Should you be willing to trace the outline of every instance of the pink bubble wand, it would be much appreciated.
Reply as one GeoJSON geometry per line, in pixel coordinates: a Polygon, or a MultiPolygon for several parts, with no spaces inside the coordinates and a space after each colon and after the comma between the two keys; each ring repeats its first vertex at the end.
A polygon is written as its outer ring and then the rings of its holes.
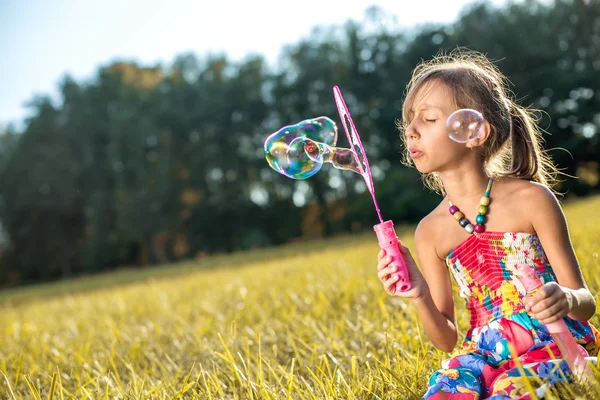
{"type": "MultiPolygon", "coordinates": [[[[588,379],[594,375],[587,363],[586,358],[588,355],[584,348],[578,345],[574,338],[571,334],[564,320],[564,319],[546,324],[547,330],[553,338],[559,349],[563,358],[565,359],[572,373],[579,379],[588,379]]],[[[527,293],[525,297],[532,297],[544,285],[534,269],[527,264],[520,264],[517,268],[517,277],[523,285],[527,293]]]]}
{"type": "Polygon", "coordinates": [[[356,157],[359,171],[364,180],[372,198],[380,223],[373,226],[380,248],[384,250],[388,256],[393,257],[390,265],[396,267],[395,273],[398,277],[395,287],[396,292],[404,292],[413,288],[409,278],[408,268],[400,250],[401,242],[395,232],[393,222],[389,220],[384,221],[381,214],[376,198],[372,177],[368,161],[361,141],[348,109],[344,101],[340,90],[338,86],[334,86],[333,90],[335,102],[345,131],[349,142],[356,157]]]}

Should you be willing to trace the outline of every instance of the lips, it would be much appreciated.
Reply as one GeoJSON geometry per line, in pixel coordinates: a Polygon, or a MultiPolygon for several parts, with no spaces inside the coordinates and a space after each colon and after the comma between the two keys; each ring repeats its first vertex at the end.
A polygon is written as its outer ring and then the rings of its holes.
{"type": "Polygon", "coordinates": [[[410,148],[409,150],[409,154],[412,159],[414,159],[420,157],[423,153],[422,151],[416,148],[410,148]]]}

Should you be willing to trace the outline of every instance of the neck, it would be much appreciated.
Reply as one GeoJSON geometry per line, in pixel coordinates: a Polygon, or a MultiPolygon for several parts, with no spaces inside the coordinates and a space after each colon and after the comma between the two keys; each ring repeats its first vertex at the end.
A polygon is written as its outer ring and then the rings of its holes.
{"type": "Polygon", "coordinates": [[[453,202],[466,202],[468,203],[478,201],[484,194],[490,178],[485,173],[483,168],[470,169],[466,170],[461,170],[447,171],[441,174],[443,185],[447,195],[447,199],[453,202]]]}

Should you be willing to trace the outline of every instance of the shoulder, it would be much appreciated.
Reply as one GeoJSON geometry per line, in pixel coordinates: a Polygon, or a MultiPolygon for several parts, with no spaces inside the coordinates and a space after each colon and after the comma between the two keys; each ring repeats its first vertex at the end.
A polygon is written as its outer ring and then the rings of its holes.
{"type": "Polygon", "coordinates": [[[539,183],[517,179],[508,184],[512,186],[506,195],[512,196],[515,201],[517,201],[525,208],[529,211],[538,212],[554,208],[559,207],[558,200],[553,192],[545,185],[539,183]]]}
{"type": "Polygon", "coordinates": [[[540,230],[553,229],[567,229],[566,224],[566,219],[563,210],[559,201],[555,194],[547,186],[537,183],[531,182],[529,186],[524,193],[523,200],[523,208],[528,214],[535,231],[540,233],[540,230]]]}
{"type": "Polygon", "coordinates": [[[414,236],[415,244],[418,249],[426,249],[433,250],[439,257],[439,254],[434,243],[438,243],[438,239],[440,234],[440,228],[444,223],[447,218],[447,214],[443,212],[446,203],[443,200],[438,206],[421,220],[416,227],[414,236]]]}
{"type": "Polygon", "coordinates": [[[536,221],[546,218],[548,219],[561,218],[562,214],[562,208],[555,194],[545,185],[535,182],[511,178],[502,182],[503,187],[502,196],[503,203],[508,205],[512,213],[521,219],[529,221],[535,230],[536,221]]]}
{"type": "Polygon", "coordinates": [[[522,205],[528,205],[535,206],[536,204],[540,205],[557,204],[557,199],[553,192],[545,185],[536,182],[528,181],[523,179],[509,178],[501,180],[502,190],[502,198],[509,199],[522,205]]]}
{"type": "Polygon", "coordinates": [[[422,219],[418,224],[415,231],[415,239],[422,239],[426,237],[431,237],[431,235],[435,235],[440,222],[442,218],[441,210],[443,206],[443,201],[438,206],[422,219]]]}

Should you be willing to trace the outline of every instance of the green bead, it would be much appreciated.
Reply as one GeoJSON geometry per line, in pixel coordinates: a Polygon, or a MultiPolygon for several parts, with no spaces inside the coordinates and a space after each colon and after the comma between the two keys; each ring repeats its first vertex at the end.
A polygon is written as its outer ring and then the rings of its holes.
{"type": "Polygon", "coordinates": [[[480,225],[484,224],[485,220],[485,216],[481,214],[480,214],[476,216],[476,223],[478,224],[482,224],[480,225]]]}
{"type": "Polygon", "coordinates": [[[486,206],[482,205],[478,208],[478,213],[482,215],[486,215],[488,210],[488,208],[486,206]]]}

